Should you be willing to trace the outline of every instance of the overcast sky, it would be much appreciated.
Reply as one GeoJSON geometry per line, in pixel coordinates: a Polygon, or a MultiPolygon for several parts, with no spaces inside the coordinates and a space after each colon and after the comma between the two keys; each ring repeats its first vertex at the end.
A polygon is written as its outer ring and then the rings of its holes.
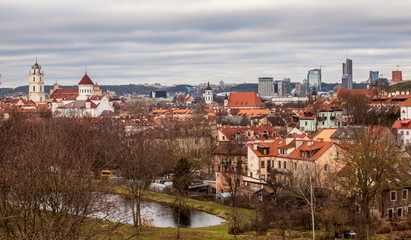
{"type": "Polygon", "coordinates": [[[265,0],[37,0],[0,0],[0,74],[3,87],[14,87],[28,84],[28,73],[36,58],[44,71],[46,84],[50,85],[57,82],[63,85],[77,84],[87,67],[88,76],[100,84],[159,83],[166,85],[186,83],[195,84],[209,81],[213,84],[223,81],[227,83],[257,83],[258,77],[290,78],[294,81],[302,81],[306,76],[308,70],[322,66],[323,82],[341,82],[342,64],[347,56],[353,60],[354,81],[359,82],[367,80],[369,70],[379,70],[384,77],[391,78],[391,72],[399,65],[405,79],[411,79],[411,1],[407,0],[265,0]]]}

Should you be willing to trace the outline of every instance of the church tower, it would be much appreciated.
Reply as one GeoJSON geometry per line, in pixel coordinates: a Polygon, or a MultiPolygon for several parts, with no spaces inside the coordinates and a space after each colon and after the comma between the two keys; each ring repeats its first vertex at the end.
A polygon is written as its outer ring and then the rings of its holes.
{"type": "Polygon", "coordinates": [[[203,95],[204,99],[206,104],[211,104],[213,101],[213,91],[211,87],[210,86],[209,82],[208,81],[208,85],[206,89],[204,94],[203,95]]]}
{"type": "Polygon", "coordinates": [[[37,59],[36,62],[33,66],[29,74],[29,100],[31,100],[35,102],[36,103],[40,103],[45,102],[44,81],[44,71],[41,71],[41,66],[37,63],[37,59]]]}
{"type": "Polygon", "coordinates": [[[79,90],[79,96],[78,94],[77,100],[86,100],[94,95],[94,84],[86,72],[85,74],[78,84],[79,90]]]}

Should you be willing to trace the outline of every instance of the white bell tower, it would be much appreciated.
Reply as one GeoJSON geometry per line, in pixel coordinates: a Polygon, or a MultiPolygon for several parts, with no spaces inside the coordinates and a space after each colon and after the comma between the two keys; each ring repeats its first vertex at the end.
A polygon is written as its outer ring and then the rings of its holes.
{"type": "Polygon", "coordinates": [[[213,101],[213,91],[211,87],[210,86],[209,82],[208,81],[208,85],[206,89],[205,88],[205,93],[203,95],[204,99],[206,104],[211,104],[213,101]]]}
{"type": "Polygon", "coordinates": [[[29,100],[31,100],[35,102],[36,103],[41,103],[46,101],[45,97],[44,84],[44,71],[41,71],[41,66],[37,63],[37,59],[36,58],[36,62],[32,67],[32,69],[29,74],[29,100]]]}

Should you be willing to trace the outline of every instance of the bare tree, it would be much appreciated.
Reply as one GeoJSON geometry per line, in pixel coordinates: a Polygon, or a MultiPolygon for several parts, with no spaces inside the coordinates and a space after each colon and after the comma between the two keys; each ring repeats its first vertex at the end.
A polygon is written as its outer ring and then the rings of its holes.
{"type": "Polygon", "coordinates": [[[177,215],[177,234],[176,238],[180,240],[181,214],[182,210],[184,206],[184,201],[188,194],[188,190],[192,180],[192,165],[187,158],[180,158],[176,164],[174,168],[173,175],[173,187],[175,191],[177,197],[176,199],[178,208],[177,215]]]}
{"type": "Polygon", "coordinates": [[[132,210],[133,216],[133,222],[135,227],[142,225],[143,221],[140,210],[141,210],[141,202],[143,199],[144,195],[152,182],[163,173],[164,169],[168,166],[164,144],[160,141],[156,141],[156,139],[152,139],[147,133],[141,133],[137,134],[134,134],[124,139],[122,146],[122,152],[123,154],[120,166],[122,175],[126,180],[127,191],[133,198],[132,210]]]}
{"type": "Polygon", "coordinates": [[[92,222],[87,220],[93,213],[102,210],[105,206],[101,204],[98,210],[96,204],[101,198],[99,191],[99,185],[93,182],[98,148],[97,147],[102,141],[97,129],[88,122],[66,119],[26,119],[16,115],[6,121],[0,123],[0,147],[8,151],[0,151],[0,166],[3,170],[0,179],[0,237],[7,239],[69,239],[92,238],[102,231],[92,227],[92,222]]]}
{"type": "Polygon", "coordinates": [[[361,237],[367,239],[371,239],[371,225],[373,217],[371,211],[376,196],[385,188],[391,185],[402,185],[409,181],[409,174],[410,167],[409,160],[401,157],[399,152],[396,146],[394,138],[386,131],[382,127],[365,128],[357,128],[352,131],[353,138],[344,143],[345,149],[340,160],[345,166],[339,175],[338,182],[344,192],[354,197],[360,211],[361,237]]]}

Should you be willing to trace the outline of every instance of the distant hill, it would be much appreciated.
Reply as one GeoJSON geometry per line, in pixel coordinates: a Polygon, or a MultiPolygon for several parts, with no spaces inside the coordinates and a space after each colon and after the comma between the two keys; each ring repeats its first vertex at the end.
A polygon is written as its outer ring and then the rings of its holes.
{"type": "MultiPolygon", "coordinates": [[[[143,95],[149,95],[151,91],[165,90],[169,93],[182,92],[187,93],[191,93],[193,87],[190,85],[179,85],[171,87],[167,87],[163,89],[159,89],[159,88],[141,85],[130,84],[128,85],[100,85],[101,89],[104,91],[108,90],[113,91],[119,96],[128,94],[143,95]]],[[[0,88],[0,96],[4,96],[7,94],[11,94],[19,92],[23,92],[28,93],[28,85],[21,86],[14,88],[0,88]]],[[[49,93],[53,85],[45,85],[45,93],[49,93]]],[[[77,88],[77,85],[73,85],[71,86],[59,86],[62,88],[77,88]]]]}
{"type": "Polygon", "coordinates": [[[243,83],[230,88],[228,91],[233,92],[258,92],[258,84],[256,83],[243,83]]]}

